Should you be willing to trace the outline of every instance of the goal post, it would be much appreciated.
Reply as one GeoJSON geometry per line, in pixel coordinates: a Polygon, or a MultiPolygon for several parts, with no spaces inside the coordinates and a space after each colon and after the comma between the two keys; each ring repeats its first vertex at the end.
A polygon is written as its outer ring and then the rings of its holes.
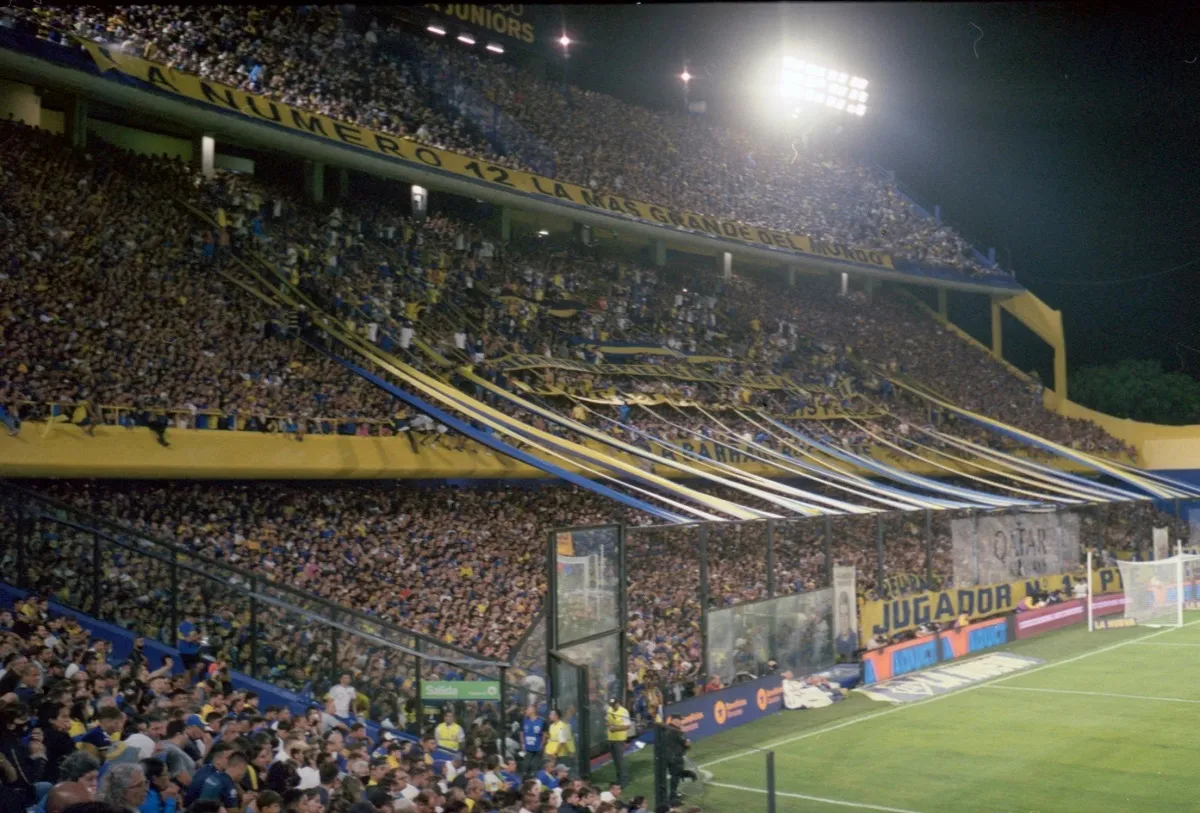
{"type": "MultiPolygon", "coordinates": [[[[1182,627],[1185,602],[1200,580],[1200,556],[1184,554],[1180,544],[1175,556],[1150,562],[1118,561],[1124,598],[1124,626],[1131,624],[1155,627],[1182,627]]],[[[1098,625],[1095,620],[1096,599],[1092,588],[1093,558],[1089,550],[1087,558],[1087,615],[1089,632],[1100,626],[1112,626],[1113,623],[1098,625]]]]}

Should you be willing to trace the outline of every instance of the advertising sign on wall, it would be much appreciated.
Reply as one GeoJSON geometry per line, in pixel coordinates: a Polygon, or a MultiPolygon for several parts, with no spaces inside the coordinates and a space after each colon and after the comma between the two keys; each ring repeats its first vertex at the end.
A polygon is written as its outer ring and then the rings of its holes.
{"type": "Polygon", "coordinates": [[[779,675],[773,675],[688,699],[668,707],[668,714],[679,716],[684,734],[693,740],[709,736],[757,720],[781,710],[783,694],[782,680],[779,675]]]}

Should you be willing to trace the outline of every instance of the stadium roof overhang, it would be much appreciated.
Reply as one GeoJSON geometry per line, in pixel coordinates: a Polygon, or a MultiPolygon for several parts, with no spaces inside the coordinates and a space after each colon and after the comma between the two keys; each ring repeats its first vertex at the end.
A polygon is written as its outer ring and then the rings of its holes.
{"type": "Polygon", "coordinates": [[[0,70],[14,80],[73,93],[128,111],[127,124],[136,125],[140,118],[166,120],[185,127],[197,135],[203,133],[244,146],[279,152],[377,176],[425,186],[431,189],[588,224],[595,228],[664,241],[670,248],[710,255],[730,252],[734,257],[752,259],[755,263],[850,275],[857,278],[885,280],[912,285],[955,290],[1003,298],[1020,295],[1024,289],[974,281],[925,277],[909,273],[741,242],[659,225],[586,206],[530,194],[463,177],[423,165],[390,158],[293,131],[279,129],[230,111],[193,104],[174,96],[138,88],[8,48],[0,47],[0,70]]]}

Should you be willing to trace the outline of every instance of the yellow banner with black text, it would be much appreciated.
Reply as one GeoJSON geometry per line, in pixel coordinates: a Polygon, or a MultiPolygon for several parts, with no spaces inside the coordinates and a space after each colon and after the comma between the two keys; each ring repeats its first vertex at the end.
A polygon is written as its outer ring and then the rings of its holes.
{"type": "MultiPolygon", "coordinates": [[[[859,618],[863,643],[876,635],[887,637],[930,623],[953,623],[963,614],[973,621],[1016,610],[1023,600],[1030,596],[1061,591],[1065,598],[1070,598],[1075,581],[1082,578],[1081,574],[1056,574],[1004,583],[921,592],[891,599],[859,602],[859,618]]],[[[1118,568],[1103,568],[1092,572],[1092,587],[1095,595],[1120,589],[1120,574],[1118,568]]]]}
{"type": "Polygon", "coordinates": [[[584,206],[663,226],[818,257],[837,259],[889,269],[895,268],[889,253],[815,240],[807,236],[753,226],[597,192],[575,185],[504,167],[397,136],[391,136],[201,78],[82,38],[77,40],[84,46],[102,73],[114,70],[164,91],[223,110],[389,158],[398,159],[511,190],[584,206]]]}

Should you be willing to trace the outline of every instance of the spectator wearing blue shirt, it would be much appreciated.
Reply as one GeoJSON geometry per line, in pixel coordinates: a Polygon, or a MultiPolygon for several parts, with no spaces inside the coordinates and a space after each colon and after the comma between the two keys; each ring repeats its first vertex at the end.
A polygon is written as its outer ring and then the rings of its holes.
{"type": "Polygon", "coordinates": [[[97,725],[78,738],[76,742],[93,746],[102,758],[116,741],[112,737],[122,730],[125,718],[123,713],[114,706],[106,706],[98,711],[96,716],[97,725]]]}
{"type": "Polygon", "coordinates": [[[238,786],[246,772],[247,761],[244,755],[234,750],[229,756],[224,769],[212,773],[204,782],[199,791],[198,800],[214,800],[219,802],[228,810],[240,807],[238,786]]]}
{"type": "Polygon", "coordinates": [[[201,638],[199,629],[190,619],[186,619],[178,625],[177,646],[185,669],[190,675],[199,661],[200,643],[201,638]]]}
{"type": "Polygon", "coordinates": [[[145,801],[138,807],[139,813],[175,813],[178,805],[178,788],[170,779],[165,762],[158,759],[150,758],[141,760],[141,764],[149,786],[145,801]]]}
{"type": "Polygon", "coordinates": [[[198,799],[205,784],[209,778],[224,770],[233,751],[233,746],[228,743],[218,742],[213,745],[207,762],[197,771],[184,795],[184,806],[189,807],[198,799]]]}
{"type": "Polygon", "coordinates": [[[545,760],[543,768],[536,773],[535,777],[540,784],[547,790],[554,790],[558,788],[559,784],[556,778],[555,767],[555,758],[552,757],[545,760]]]}
{"type": "Polygon", "coordinates": [[[522,772],[526,775],[532,775],[540,764],[544,740],[545,720],[539,717],[535,706],[529,705],[526,709],[525,717],[522,721],[522,747],[525,752],[525,756],[522,764],[522,772]]]}

